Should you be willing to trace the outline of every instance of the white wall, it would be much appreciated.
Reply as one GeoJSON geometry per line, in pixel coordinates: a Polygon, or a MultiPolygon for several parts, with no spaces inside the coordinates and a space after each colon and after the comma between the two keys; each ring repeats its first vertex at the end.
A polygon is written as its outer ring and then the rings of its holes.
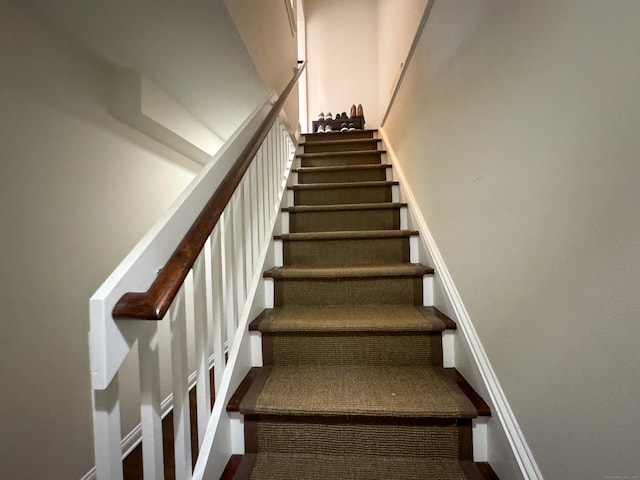
{"type": "MultiPolygon", "coordinates": [[[[223,5],[217,31],[225,48],[208,52],[214,60],[230,55],[230,60],[218,77],[208,79],[191,70],[169,71],[183,61],[173,55],[185,53],[185,62],[195,62],[190,53],[169,51],[163,40],[152,44],[123,30],[111,46],[99,33],[118,25],[112,17],[93,16],[76,3],[87,23],[75,24],[75,11],[66,3],[56,2],[61,25],[49,18],[47,26],[38,17],[47,18],[44,11],[23,10],[7,0],[0,0],[0,109],[3,113],[0,119],[0,303],[4,312],[0,342],[0,383],[3,387],[0,403],[0,479],[81,478],[94,465],[88,347],[88,299],[132,247],[181,192],[201,166],[121,122],[108,113],[113,65],[103,57],[97,58],[87,45],[77,45],[72,32],[101,40],[95,44],[123,54],[140,71],[155,73],[154,82],[192,108],[192,92],[179,90],[188,87],[190,78],[197,93],[207,80],[212,88],[218,85],[230,111],[217,111],[223,131],[232,131],[264,98],[265,90],[223,5]],[[49,26],[60,27],[65,39],[49,26]],[[122,47],[127,41],[136,43],[129,49],[122,47]],[[68,20],[69,31],[60,26],[68,20]]],[[[127,433],[139,420],[129,398],[136,395],[127,380],[137,374],[129,367],[123,377],[123,433],[127,433]]],[[[157,17],[148,24],[140,23],[140,33],[157,27],[157,17]]],[[[184,27],[188,22],[177,13],[176,24],[184,27]]],[[[220,105],[207,97],[202,105],[220,105]]],[[[113,15],[124,10],[114,2],[113,15]]],[[[168,20],[165,11],[159,17],[168,20]]]]}
{"type": "Polygon", "coordinates": [[[56,31],[76,44],[115,65],[133,70],[144,75],[219,137],[226,140],[265,97],[267,92],[228,13],[223,1],[173,2],[114,0],[107,2],[78,2],[74,0],[20,0],[20,6],[42,19],[56,31]]]}
{"type": "Polygon", "coordinates": [[[599,478],[639,474],[638,439],[640,435],[640,361],[635,353],[640,332],[637,286],[640,282],[640,219],[637,212],[640,201],[640,137],[637,133],[640,71],[640,3],[634,0],[607,2],[592,0],[449,0],[436,3],[384,129],[407,177],[530,447],[545,479],[599,478]]]}
{"type": "Polygon", "coordinates": [[[351,104],[362,104],[366,123],[365,128],[376,128],[380,121],[378,93],[377,3],[370,0],[351,0],[347,2],[336,0],[306,0],[304,4],[307,27],[308,87],[308,104],[310,120],[316,120],[319,112],[330,112],[334,115],[346,111],[348,115],[351,104]]]}
{"type": "MultiPolygon", "coordinates": [[[[295,22],[292,30],[285,1],[255,2],[248,2],[244,0],[225,0],[225,4],[265,86],[280,94],[291,79],[297,66],[297,46],[295,28],[295,22]]],[[[284,109],[287,119],[294,131],[298,130],[298,97],[292,94],[284,109]]]]}
{"type": "Polygon", "coordinates": [[[395,0],[378,0],[378,9],[377,13],[378,23],[377,29],[378,41],[378,71],[379,103],[380,121],[384,117],[395,86],[400,76],[401,69],[405,62],[428,0],[403,0],[399,2],[395,0]]]}

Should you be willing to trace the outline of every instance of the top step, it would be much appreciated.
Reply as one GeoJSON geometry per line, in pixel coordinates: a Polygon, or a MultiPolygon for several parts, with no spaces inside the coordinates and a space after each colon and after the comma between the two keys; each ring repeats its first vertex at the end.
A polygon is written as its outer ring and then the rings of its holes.
{"type": "Polygon", "coordinates": [[[308,133],[304,134],[305,142],[335,141],[336,140],[363,139],[371,139],[376,138],[377,130],[355,130],[353,131],[339,132],[339,131],[324,133],[308,133]]]}

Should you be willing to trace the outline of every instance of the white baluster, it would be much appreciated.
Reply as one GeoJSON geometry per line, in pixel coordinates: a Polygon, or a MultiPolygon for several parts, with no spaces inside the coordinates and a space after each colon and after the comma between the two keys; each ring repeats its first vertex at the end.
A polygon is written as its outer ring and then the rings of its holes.
{"type": "Polygon", "coordinates": [[[144,478],[164,479],[163,445],[160,383],[160,368],[158,322],[153,322],[143,326],[143,331],[138,341],[141,414],[143,466],[144,478]]]}
{"type": "Polygon", "coordinates": [[[234,240],[233,223],[234,207],[232,201],[225,210],[224,239],[224,248],[223,253],[225,261],[224,268],[224,276],[225,280],[224,285],[225,294],[224,299],[224,319],[226,327],[225,336],[225,344],[227,348],[231,349],[231,342],[235,334],[236,316],[237,315],[236,308],[236,273],[234,269],[234,255],[235,249],[234,240]]]}
{"type": "Polygon", "coordinates": [[[208,337],[209,327],[206,297],[207,292],[205,255],[203,250],[194,265],[193,276],[194,310],[195,358],[196,358],[197,380],[196,392],[197,398],[198,444],[202,444],[211,411],[210,378],[209,361],[210,353],[208,337]]]}
{"type": "Polygon", "coordinates": [[[244,213],[243,220],[245,263],[245,276],[246,280],[245,285],[245,297],[248,293],[249,285],[253,276],[254,268],[254,257],[257,256],[257,252],[253,250],[253,239],[252,218],[252,194],[250,180],[250,171],[248,171],[243,183],[244,191],[244,213]]]}
{"type": "Polygon", "coordinates": [[[223,240],[224,236],[222,232],[225,218],[221,217],[219,223],[214,229],[210,238],[209,247],[204,250],[207,257],[208,273],[209,277],[207,281],[208,285],[207,291],[208,293],[207,301],[209,310],[212,318],[212,334],[214,361],[214,390],[217,394],[219,390],[226,363],[224,347],[226,335],[225,323],[223,321],[225,301],[224,276],[224,268],[225,264],[223,240]]]}
{"type": "Polygon", "coordinates": [[[121,436],[119,394],[118,375],[116,375],[105,390],[94,390],[92,398],[93,403],[94,449],[96,464],[96,476],[98,480],[122,480],[123,476],[122,467],[121,436]]]}
{"type": "Polygon", "coordinates": [[[186,480],[190,478],[192,471],[190,423],[189,406],[186,323],[185,292],[183,285],[170,308],[171,350],[173,401],[174,444],[175,462],[175,470],[176,480],[186,480]]]}

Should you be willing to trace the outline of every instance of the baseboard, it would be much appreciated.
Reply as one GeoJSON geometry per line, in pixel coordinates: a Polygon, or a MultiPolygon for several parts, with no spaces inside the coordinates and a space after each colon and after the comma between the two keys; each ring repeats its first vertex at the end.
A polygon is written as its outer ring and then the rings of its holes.
{"type": "MultiPolygon", "coordinates": [[[[122,439],[121,443],[122,459],[124,460],[142,441],[142,426],[140,422],[122,439]]],[[[161,403],[161,418],[164,419],[171,411],[173,407],[173,395],[171,392],[161,403]]],[[[91,470],[84,475],[80,480],[96,480],[96,469],[94,465],[91,470]]],[[[197,372],[193,372],[188,379],[188,389],[190,390],[196,385],[197,377],[197,372]]],[[[209,371],[214,367],[214,357],[212,354],[209,358],[209,371]]],[[[225,350],[226,352],[227,345],[225,345],[225,350]]]]}
{"type": "Polygon", "coordinates": [[[458,328],[467,344],[473,360],[489,393],[491,403],[523,477],[527,479],[543,479],[542,475],[538,467],[488,358],[460,295],[448,270],[444,260],[426,223],[413,193],[408,187],[407,179],[383,128],[379,132],[384,142],[389,161],[393,165],[395,177],[399,180],[404,199],[413,214],[420,237],[433,261],[433,267],[443,286],[444,292],[452,307],[454,319],[458,323],[458,328]]]}

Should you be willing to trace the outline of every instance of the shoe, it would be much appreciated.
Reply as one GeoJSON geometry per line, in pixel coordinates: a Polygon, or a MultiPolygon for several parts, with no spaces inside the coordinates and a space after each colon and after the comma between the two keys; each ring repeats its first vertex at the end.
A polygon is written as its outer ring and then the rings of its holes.
{"type": "Polygon", "coordinates": [[[341,132],[348,131],[348,128],[347,123],[342,123],[341,126],[340,132],[341,130],[341,132]]]}
{"type": "Polygon", "coordinates": [[[359,116],[363,117],[363,108],[361,104],[359,104],[357,108],[357,116],[359,116]]]}
{"type": "Polygon", "coordinates": [[[327,112],[327,114],[325,116],[325,120],[330,121],[333,119],[332,114],[331,112],[327,112]]]}
{"type": "Polygon", "coordinates": [[[342,112],[341,117],[341,118],[346,120],[348,118],[346,112],[342,112]]]}
{"type": "Polygon", "coordinates": [[[318,121],[324,121],[325,117],[324,118],[324,113],[322,112],[320,112],[318,116],[318,121]]]}
{"type": "Polygon", "coordinates": [[[355,105],[352,105],[350,109],[350,118],[352,118],[356,116],[356,114],[357,110],[355,105]]]}
{"type": "Polygon", "coordinates": [[[316,133],[323,133],[325,132],[325,128],[324,125],[319,125],[317,129],[316,133]]]}
{"type": "Polygon", "coordinates": [[[331,125],[326,125],[324,129],[324,132],[327,133],[332,132],[332,129],[331,125]]]}
{"type": "Polygon", "coordinates": [[[349,123],[348,128],[349,131],[354,131],[356,130],[355,125],[354,123],[349,123]]]}

